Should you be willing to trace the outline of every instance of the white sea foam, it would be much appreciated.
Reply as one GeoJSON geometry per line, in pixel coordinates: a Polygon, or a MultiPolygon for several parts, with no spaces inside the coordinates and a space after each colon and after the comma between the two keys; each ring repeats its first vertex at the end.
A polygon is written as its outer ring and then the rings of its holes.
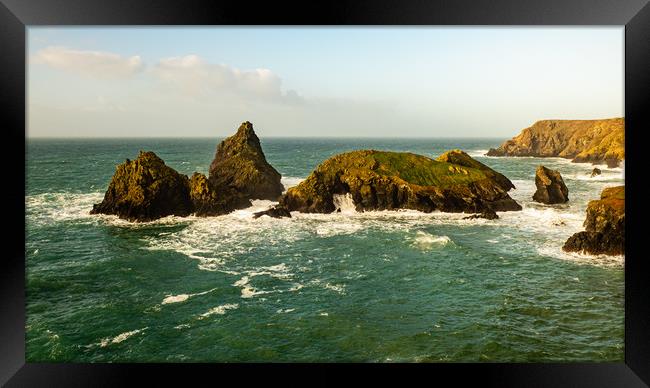
{"type": "Polygon", "coordinates": [[[239,304],[225,304],[215,307],[200,315],[199,315],[198,319],[204,319],[213,315],[223,315],[229,310],[237,309],[239,306],[239,304]]]}
{"type": "Polygon", "coordinates": [[[296,310],[297,309],[294,308],[290,309],[280,309],[275,312],[279,314],[292,312],[296,310]]]}
{"type": "Polygon", "coordinates": [[[337,212],[340,210],[340,213],[348,214],[356,212],[356,207],[353,200],[351,193],[344,194],[333,194],[333,203],[337,212]]]}
{"type": "Polygon", "coordinates": [[[166,296],[162,302],[163,305],[166,304],[178,303],[183,302],[187,300],[192,297],[197,296],[204,295],[208,293],[212,292],[217,289],[215,288],[209,290],[197,293],[191,294],[168,295],[166,296]]]}
{"type": "Polygon", "coordinates": [[[284,187],[284,191],[285,191],[292,187],[296,186],[302,182],[305,178],[293,177],[286,177],[282,176],[281,179],[281,183],[284,187]]]}
{"type": "Polygon", "coordinates": [[[132,331],[122,333],[112,338],[106,338],[101,340],[99,344],[101,347],[105,347],[111,344],[115,344],[120,343],[129,338],[149,328],[147,327],[141,329],[137,329],[132,331]]]}
{"type": "Polygon", "coordinates": [[[408,239],[412,239],[412,246],[422,250],[427,250],[432,249],[438,247],[443,247],[454,242],[447,236],[441,236],[433,235],[429,233],[422,231],[417,231],[415,237],[408,239]]]}
{"type": "Polygon", "coordinates": [[[467,151],[468,155],[469,155],[472,157],[482,157],[486,156],[486,155],[489,150],[485,149],[481,149],[479,150],[471,150],[467,151]]]}

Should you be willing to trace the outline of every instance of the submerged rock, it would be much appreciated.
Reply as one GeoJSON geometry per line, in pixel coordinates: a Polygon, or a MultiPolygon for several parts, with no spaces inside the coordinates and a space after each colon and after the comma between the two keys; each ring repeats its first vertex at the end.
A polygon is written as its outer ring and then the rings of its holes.
{"type": "Polygon", "coordinates": [[[439,156],[436,160],[457,165],[474,168],[482,171],[490,178],[495,180],[505,191],[509,191],[511,189],[515,189],[514,185],[508,178],[482,163],[474,159],[462,150],[452,150],[446,152],[439,156]]]}
{"type": "Polygon", "coordinates": [[[253,214],[253,218],[255,219],[265,215],[274,218],[279,218],[286,217],[291,218],[291,214],[290,214],[289,210],[282,206],[275,206],[271,208],[264,211],[257,212],[253,214]]]}
{"type": "Polygon", "coordinates": [[[568,195],[568,190],[561,176],[560,172],[556,170],[552,170],[540,165],[536,171],[535,182],[537,189],[533,196],[534,201],[546,204],[552,204],[565,203],[569,200],[568,195]]]}
{"type": "Polygon", "coordinates": [[[330,158],[317,167],[306,180],[288,190],[280,199],[280,203],[290,211],[297,211],[311,213],[330,213],[338,209],[333,200],[336,194],[350,194],[357,211],[409,209],[430,212],[436,210],[447,212],[467,212],[478,213],[490,209],[498,211],[521,210],[521,206],[508,196],[506,191],[493,175],[483,169],[434,160],[424,156],[410,153],[363,150],[340,154],[330,158]]]}
{"type": "Polygon", "coordinates": [[[267,162],[261,147],[259,139],[253,129],[253,125],[247,121],[240,126],[235,135],[224,140],[218,145],[215,157],[210,166],[209,173],[209,180],[213,187],[220,191],[233,191],[247,199],[258,199],[277,200],[282,193],[284,189],[280,181],[282,176],[267,162]]]}
{"type": "Polygon", "coordinates": [[[141,151],[134,161],[127,160],[122,164],[118,165],[102,202],[94,205],[91,214],[112,214],[131,221],[149,221],[171,215],[186,216],[193,212],[193,207],[189,193],[189,182],[188,178],[169,167],[155,153],[141,151]]]}
{"type": "Polygon", "coordinates": [[[616,167],[625,158],[624,143],[624,118],[614,118],[599,120],[540,120],[530,127],[523,129],[520,134],[495,149],[490,149],[487,156],[526,156],[571,158],[573,162],[587,162],[596,163],[607,162],[609,167],[616,167]]]}
{"type": "Polygon", "coordinates": [[[580,252],[594,254],[598,254],[619,255],[624,254],[625,242],[625,186],[618,186],[604,189],[599,200],[593,200],[588,203],[586,219],[584,223],[585,231],[579,232],[570,237],[563,246],[563,250],[569,252],[580,252]]]}
{"type": "Polygon", "coordinates": [[[593,176],[601,175],[602,172],[601,171],[599,168],[594,168],[591,173],[590,177],[595,177],[593,176]]]}

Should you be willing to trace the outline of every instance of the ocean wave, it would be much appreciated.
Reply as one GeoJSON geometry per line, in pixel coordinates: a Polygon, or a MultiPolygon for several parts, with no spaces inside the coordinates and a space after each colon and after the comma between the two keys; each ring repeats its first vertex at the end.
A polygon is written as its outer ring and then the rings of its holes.
{"type": "Polygon", "coordinates": [[[561,245],[552,244],[548,244],[538,248],[537,250],[540,255],[544,256],[548,256],[559,259],[582,265],[588,265],[604,267],[624,267],[625,255],[595,255],[582,253],[566,252],[562,250],[561,245]]]}
{"type": "Polygon", "coordinates": [[[282,176],[281,179],[281,183],[284,187],[284,191],[285,191],[292,187],[296,186],[302,182],[305,178],[293,177],[286,177],[282,176]]]}
{"type": "Polygon", "coordinates": [[[197,293],[192,294],[188,294],[168,295],[166,296],[161,303],[162,305],[176,303],[184,302],[193,297],[207,294],[216,290],[216,288],[214,288],[209,290],[197,293]]]}
{"type": "Polygon", "coordinates": [[[239,304],[222,304],[224,305],[217,306],[198,316],[197,319],[201,320],[209,317],[213,315],[223,315],[229,310],[231,310],[239,308],[239,304]]]}
{"type": "Polygon", "coordinates": [[[102,339],[99,343],[92,345],[98,345],[101,347],[105,347],[112,344],[117,344],[122,342],[131,337],[144,331],[148,329],[146,326],[145,328],[133,330],[133,331],[124,332],[115,336],[116,337],[110,337],[102,339]]]}
{"type": "Polygon", "coordinates": [[[435,248],[444,247],[449,244],[453,244],[453,241],[447,236],[441,236],[435,235],[422,231],[417,231],[415,236],[412,240],[412,246],[417,248],[421,250],[429,250],[435,248]]]}

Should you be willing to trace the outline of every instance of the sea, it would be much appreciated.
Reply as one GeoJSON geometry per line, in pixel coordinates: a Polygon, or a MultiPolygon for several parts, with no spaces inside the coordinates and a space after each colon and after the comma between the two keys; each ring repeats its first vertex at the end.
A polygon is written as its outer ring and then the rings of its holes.
{"type": "Polygon", "coordinates": [[[462,220],[468,214],[426,213],[411,210],[356,212],[349,198],[339,198],[343,212],[331,214],[292,214],[291,218],[252,217],[274,203],[255,200],[252,207],[217,217],[168,217],[149,223],[132,223],[113,216],[88,214],[93,204],[101,201],[117,165],[137,156],[140,150],[152,150],[177,171],[190,176],[195,170],[207,174],[219,139],[26,139],[26,358],[28,362],[590,362],[622,362],[624,358],[624,256],[597,256],[565,253],[560,249],[568,237],[582,229],[588,201],[599,198],[602,188],[624,184],[624,167],[597,166],[603,174],[590,178],[593,166],[559,158],[487,157],[485,153],[506,139],[430,138],[409,139],[351,138],[261,138],[267,160],[280,172],[285,189],[298,184],[325,159],[341,152],[362,149],[405,151],[435,157],[450,149],[462,149],[481,162],[506,175],[517,187],[509,193],[524,209],[518,212],[499,212],[499,220],[462,220]],[[568,204],[545,205],[533,202],[535,168],[540,164],[560,171],[569,190],[568,204]]]}

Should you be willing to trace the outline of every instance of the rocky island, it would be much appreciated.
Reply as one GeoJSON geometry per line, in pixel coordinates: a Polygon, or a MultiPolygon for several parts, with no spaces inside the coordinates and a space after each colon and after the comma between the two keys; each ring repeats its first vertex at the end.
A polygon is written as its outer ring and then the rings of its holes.
{"type": "Polygon", "coordinates": [[[579,232],[570,237],[563,246],[563,250],[569,252],[581,252],[593,254],[619,255],[624,254],[625,244],[625,186],[617,186],[603,189],[600,200],[593,200],[588,203],[586,219],[584,223],[585,231],[579,232]]]}
{"type": "Polygon", "coordinates": [[[544,120],[538,121],[531,126],[522,130],[520,134],[495,149],[489,149],[487,156],[524,156],[547,157],[559,157],[571,159],[575,162],[607,163],[609,167],[616,167],[625,158],[624,145],[624,117],[598,120],[544,120]]]}
{"type": "Polygon", "coordinates": [[[324,161],[299,185],[291,188],[281,197],[279,206],[291,211],[311,213],[330,213],[337,210],[337,196],[350,196],[357,211],[409,209],[429,212],[433,211],[479,213],[494,211],[510,211],[522,209],[506,192],[514,186],[507,178],[486,166],[474,160],[465,153],[457,150],[445,153],[436,160],[410,153],[369,150],[362,150],[339,154],[324,161]]]}
{"type": "Polygon", "coordinates": [[[127,159],[123,164],[118,165],[102,202],[94,205],[91,214],[112,214],[131,221],[150,221],[170,215],[185,216],[192,214],[199,216],[213,216],[226,214],[234,210],[249,207],[252,199],[270,199],[277,200],[283,189],[280,179],[280,175],[266,160],[259,141],[251,123],[247,121],[241,124],[236,134],[222,141],[217,148],[215,159],[211,164],[209,178],[203,174],[195,172],[190,179],[167,165],[155,153],[141,151],[138,157],[132,161],[127,159]]]}
{"type": "Polygon", "coordinates": [[[556,170],[552,170],[540,165],[537,168],[535,178],[536,191],[533,196],[534,201],[546,204],[558,204],[568,202],[568,189],[563,180],[560,172],[556,170]]]}

